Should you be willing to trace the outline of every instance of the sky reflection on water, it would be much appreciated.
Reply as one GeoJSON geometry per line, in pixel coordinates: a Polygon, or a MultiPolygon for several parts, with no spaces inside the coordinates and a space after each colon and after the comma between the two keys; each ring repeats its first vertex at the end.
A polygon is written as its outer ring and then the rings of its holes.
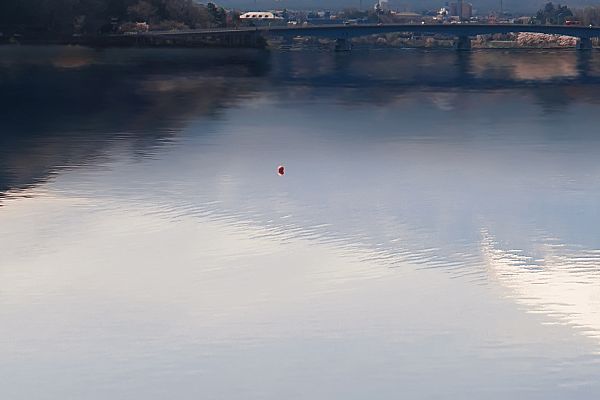
{"type": "Polygon", "coordinates": [[[0,318],[0,377],[8,398],[163,398],[174,393],[183,398],[366,398],[377,392],[379,398],[475,397],[584,398],[600,393],[597,377],[600,370],[600,251],[598,99],[600,57],[567,51],[513,52],[475,51],[468,55],[444,51],[359,51],[344,55],[321,52],[210,52],[183,50],[114,50],[98,52],[73,48],[3,48],[0,64],[0,194],[0,318]],[[275,175],[280,162],[287,166],[285,178],[275,175]]]}

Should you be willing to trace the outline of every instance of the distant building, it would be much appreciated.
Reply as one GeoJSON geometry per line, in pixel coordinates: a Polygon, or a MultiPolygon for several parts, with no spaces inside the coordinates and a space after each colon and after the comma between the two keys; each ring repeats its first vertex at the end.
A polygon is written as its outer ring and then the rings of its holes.
{"type": "Polygon", "coordinates": [[[340,19],[339,19],[332,15],[330,11],[318,11],[314,12],[309,12],[306,16],[306,21],[308,24],[315,25],[340,24],[344,22],[340,19]]]}
{"type": "Polygon", "coordinates": [[[531,17],[529,16],[522,16],[515,19],[515,23],[520,24],[530,24],[531,20],[531,17]]]}
{"type": "Polygon", "coordinates": [[[410,12],[392,12],[392,15],[395,23],[415,23],[420,22],[423,20],[423,16],[421,14],[410,12]]]}
{"type": "Polygon", "coordinates": [[[464,3],[463,1],[462,6],[462,13],[461,17],[464,19],[469,19],[473,17],[473,7],[471,3],[464,3]]]}
{"type": "Polygon", "coordinates": [[[448,8],[448,12],[450,16],[460,17],[462,19],[470,19],[473,15],[473,8],[472,4],[466,2],[460,1],[458,2],[453,2],[449,3],[448,8]]]}
{"type": "Polygon", "coordinates": [[[458,4],[455,2],[451,2],[453,3],[449,3],[447,8],[448,16],[458,16],[458,4]]]}
{"type": "Polygon", "coordinates": [[[256,11],[248,12],[243,14],[239,17],[240,21],[256,26],[263,25],[282,25],[286,24],[285,19],[270,12],[256,11]]]}

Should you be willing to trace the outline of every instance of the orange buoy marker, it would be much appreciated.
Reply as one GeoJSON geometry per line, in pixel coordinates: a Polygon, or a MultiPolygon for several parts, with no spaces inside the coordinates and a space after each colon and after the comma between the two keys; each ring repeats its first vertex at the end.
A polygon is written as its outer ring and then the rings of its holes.
{"type": "Polygon", "coordinates": [[[278,174],[279,176],[283,176],[285,173],[285,167],[282,165],[281,164],[278,168],[278,174]]]}

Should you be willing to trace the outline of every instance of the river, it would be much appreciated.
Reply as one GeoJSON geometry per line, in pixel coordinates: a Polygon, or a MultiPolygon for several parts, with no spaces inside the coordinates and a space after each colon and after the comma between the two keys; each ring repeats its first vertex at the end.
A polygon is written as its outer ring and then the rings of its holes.
{"type": "Polygon", "coordinates": [[[347,54],[316,49],[286,50],[104,49],[0,46],[0,397],[8,399],[398,399],[467,398],[590,399],[600,394],[600,54],[560,50],[451,52],[445,50],[359,49],[347,54]],[[278,165],[286,166],[285,176],[277,175],[278,165]]]}

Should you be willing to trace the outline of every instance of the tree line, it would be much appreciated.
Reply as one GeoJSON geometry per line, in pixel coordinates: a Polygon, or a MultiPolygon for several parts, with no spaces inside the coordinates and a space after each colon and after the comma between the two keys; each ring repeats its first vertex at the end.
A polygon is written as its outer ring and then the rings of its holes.
{"type": "Polygon", "coordinates": [[[119,27],[130,22],[147,22],[153,29],[225,27],[227,23],[226,11],[212,3],[200,4],[192,0],[0,0],[0,32],[7,34],[16,34],[46,36],[61,36],[77,34],[88,35],[98,35],[117,31],[119,27]]]}
{"type": "Polygon", "coordinates": [[[566,20],[573,17],[573,13],[568,6],[559,4],[556,7],[552,2],[548,2],[545,6],[536,13],[534,19],[537,23],[555,25],[559,25],[564,24],[566,20]]]}
{"type": "Polygon", "coordinates": [[[537,13],[533,19],[535,23],[548,24],[564,24],[566,21],[571,20],[577,21],[584,26],[600,26],[600,6],[598,5],[589,6],[582,8],[572,10],[568,7],[560,4],[556,6],[551,2],[549,2],[541,9],[537,13]]]}
{"type": "Polygon", "coordinates": [[[596,26],[600,26],[600,6],[589,6],[584,8],[575,10],[575,14],[579,21],[581,21],[582,25],[587,26],[591,25],[596,26]]]}

